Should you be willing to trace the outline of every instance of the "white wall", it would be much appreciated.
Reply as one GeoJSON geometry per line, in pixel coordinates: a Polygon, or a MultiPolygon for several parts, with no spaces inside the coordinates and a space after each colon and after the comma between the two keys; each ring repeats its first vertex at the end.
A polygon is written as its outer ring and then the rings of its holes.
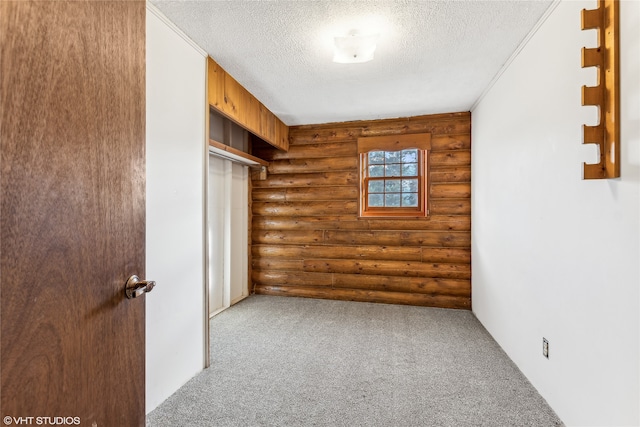
{"type": "Polygon", "coordinates": [[[580,31],[580,10],[596,8],[596,2],[563,1],[558,5],[488,93],[472,112],[472,280],[474,313],[567,425],[640,425],[639,407],[640,219],[640,100],[639,33],[640,1],[621,1],[622,178],[610,180],[581,180],[582,161],[595,162],[595,151],[582,144],[581,124],[597,124],[595,107],[581,107],[580,86],[595,86],[595,72],[580,67],[580,48],[596,46],[595,31],[580,31]],[[550,341],[550,359],[542,357],[542,337],[550,341]]]}
{"type": "Polygon", "coordinates": [[[186,41],[148,3],[147,10],[147,71],[146,78],[147,152],[147,183],[146,272],[149,279],[157,281],[157,287],[146,297],[146,411],[150,412],[204,367],[204,324],[206,316],[204,300],[204,241],[205,237],[204,196],[205,168],[206,58],[200,50],[186,41]]]}

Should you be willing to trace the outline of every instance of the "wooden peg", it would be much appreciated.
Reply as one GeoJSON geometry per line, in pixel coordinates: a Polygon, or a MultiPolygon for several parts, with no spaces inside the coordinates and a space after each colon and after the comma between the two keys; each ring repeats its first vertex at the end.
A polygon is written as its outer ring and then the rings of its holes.
{"type": "Polygon", "coordinates": [[[581,30],[593,29],[597,29],[602,27],[603,20],[603,16],[602,1],[600,1],[597,9],[590,10],[584,9],[581,12],[581,30]]]}
{"type": "Polygon", "coordinates": [[[590,143],[598,143],[604,140],[604,129],[602,125],[596,126],[591,126],[583,125],[584,142],[585,144],[590,143]]]}
{"type": "Polygon", "coordinates": [[[602,86],[598,86],[592,87],[582,86],[582,106],[602,106],[604,95],[602,86]]]}
{"type": "Polygon", "coordinates": [[[589,48],[583,47],[582,50],[582,65],[581,63],[582,68],[595,66],[602,67],[604,60],[603,56],[602,51],[599,47],[597,48],[589,48]]]}

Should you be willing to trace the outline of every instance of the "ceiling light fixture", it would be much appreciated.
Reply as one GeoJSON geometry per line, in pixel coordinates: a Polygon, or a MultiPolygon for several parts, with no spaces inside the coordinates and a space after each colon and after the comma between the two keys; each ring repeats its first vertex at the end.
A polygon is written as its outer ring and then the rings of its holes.
{"type": "Polygon", "coordinates": [[[362,35],[358,30],[352,30],[345,36],[334,37],[335,48],[334,53],[333,62],[340,63],[362,63],[367,62],[373,59],[379,34],[362,35]]]}

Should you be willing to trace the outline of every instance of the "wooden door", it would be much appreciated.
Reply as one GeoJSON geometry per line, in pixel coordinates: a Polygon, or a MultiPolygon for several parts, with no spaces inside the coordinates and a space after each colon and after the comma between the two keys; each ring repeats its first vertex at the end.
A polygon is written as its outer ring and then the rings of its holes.
{"type": "Polygon", "coordinates": [[[144,277],[145,192],[145,3],[141,1],[86,2],[82,1],[56,2],[1,1],[0,5],[1,75],[0,166],[1,415],[6,424],[20,424],[20,418],[31,417],[31,425],[67,425],[78,420],[82,426],[144,426],[145,324],[145,297],[126,300],[123,285],[132,273],[144,277]]]}

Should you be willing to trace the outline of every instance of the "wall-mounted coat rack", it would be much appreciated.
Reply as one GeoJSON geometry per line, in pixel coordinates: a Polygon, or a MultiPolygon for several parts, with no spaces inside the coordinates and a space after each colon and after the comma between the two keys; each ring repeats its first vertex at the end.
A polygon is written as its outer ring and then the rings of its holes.
{"type": "Polygon", "coordinates": [[[600,115],[599,124],[595,126],[583,125],[584,144],[599,144],[600,163],[592,164],[584,164],[584,179],[603,179],[620,177],[620,118],[619,47],[619,19],[618,0],[599,0],[597,9],[589,10],[583,9],[581,16],[581,30],[598,29],[599,46],[594,48],[582,47],[582,67],[598,67],[598,85],[593,87],[582,86],[582,106],[598,106],[600,115]]]}

